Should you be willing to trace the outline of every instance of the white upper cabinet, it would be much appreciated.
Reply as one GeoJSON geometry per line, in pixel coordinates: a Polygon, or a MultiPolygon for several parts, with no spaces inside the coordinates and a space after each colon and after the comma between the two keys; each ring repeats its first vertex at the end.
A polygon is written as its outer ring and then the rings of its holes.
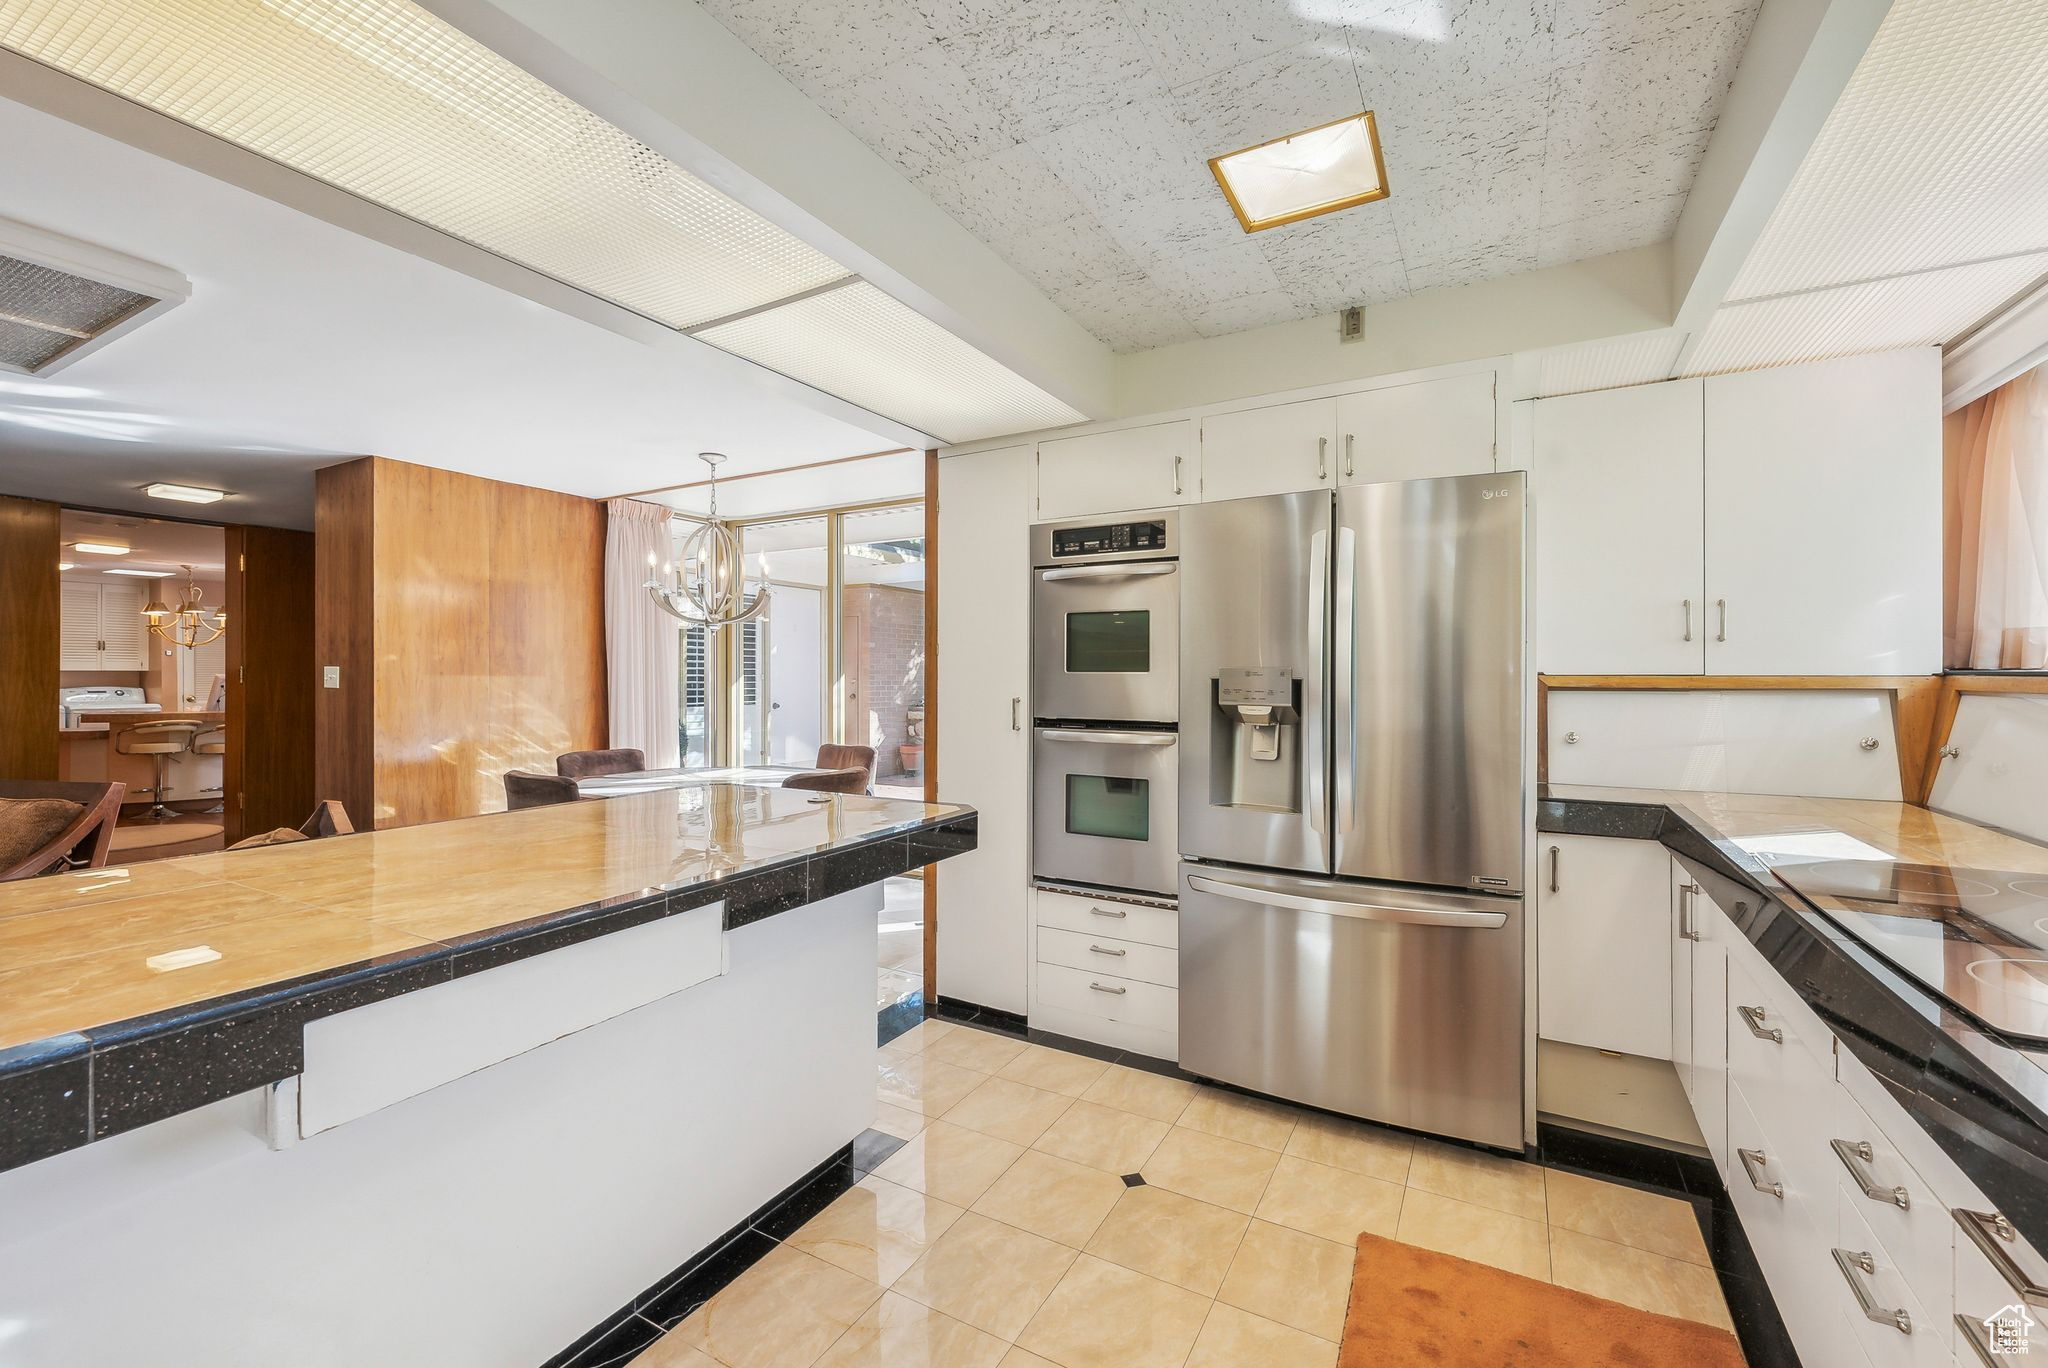
{"type": "Polygon", "coordinates": [[[1194,500],[1201,489],[1193,420],[1185,420],[1042,441],[1037,444],[1036,517],[1041,520],[1169,506],[1194,500]]]}
{"type": "Polygon", "coordinates": [[[1705,380],[1706,671],[1715,675],[1890,675],[1938,673],[1941,667],[1942,522],[1941,363],[1938,349],[1923,348],[1713,377],[1705,380]]]}
{"type": "Polygon", "coordinates": [[[1201,421],[1202,501],[1215,501],[1333,487],[1337,469],[1337,399],[1325,398],[1206,416],[1201,421]]]}
{"type": "Polygon", "coordinates": [[[150,592],[138,581],[130,579],[102,584],[70,580],[60,581],[60,670],[142,670],[148,668],[146,625],[140,614],[150,592]]]}
{"type": "MultiPolygon", "coordinates": [[[[1683,380],[1537,401],[1532,407],[1535,532],[1537,669],[1543,673],[1571,675],[1698,674],[1704,669],[1702,422],[1702,382],[1683,380]]],[[[1768,565],[1778,555],[1760,543],[1753,556],[1768,565]]]]}
{"type": "Polygon", "coordinates": [[[1346,485],[1485,473],[1495,470],[1495,373],[1487,371],[1345,395],[1337,400],[1339,480],[1346,485]]]}
{"type": "Polygon", "coordinates": [[[60,669],[85,671],[100,669],[100,585],[65,580],[60,582],[60,669]]]}

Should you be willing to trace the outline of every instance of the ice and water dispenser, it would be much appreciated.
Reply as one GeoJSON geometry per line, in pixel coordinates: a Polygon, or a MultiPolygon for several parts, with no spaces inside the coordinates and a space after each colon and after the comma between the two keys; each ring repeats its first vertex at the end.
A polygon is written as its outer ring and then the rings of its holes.
{"type": "Polygon", "coordinates": [[[1212,684],[1216,706],[1212,713],[1210,801],[1213,805],[1286,812],[1300,810],[1301,730],[1300,726],[1301,684],[1290,667],[1222,667],[1212,684]]]}

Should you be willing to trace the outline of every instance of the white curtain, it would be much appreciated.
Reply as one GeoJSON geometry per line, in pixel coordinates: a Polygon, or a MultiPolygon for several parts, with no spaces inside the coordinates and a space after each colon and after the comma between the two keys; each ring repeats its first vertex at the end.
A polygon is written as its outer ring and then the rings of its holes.
{"type": "Polygon", "coordinates": [[[2032,370],[1948,416],[1944,428],[1947,486],[1945,551],[1946,665],[1951,669],[2048,669],[2048,365],[2032,370]]]}
{"type": "Polygon", "coordinates": [[[680,622],[660,609],[645,590],[651,556],[661,563],[672,559],[667,508],[631,499],[610,499],[605,562],[605,599],[610,745],[642,749],[650,769],[679,765],[680,622]]]}

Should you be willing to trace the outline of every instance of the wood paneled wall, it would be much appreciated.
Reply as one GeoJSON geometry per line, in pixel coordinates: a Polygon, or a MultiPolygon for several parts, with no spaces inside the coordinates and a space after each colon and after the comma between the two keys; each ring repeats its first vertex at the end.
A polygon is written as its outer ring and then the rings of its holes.
{"type": "Polygon", "coordinates": [[[228,749],[223,761],[227,840],[303,823],[315,805],[315,565],[314,536],[303,531],[233,525],[226,528],[227,692],[228,749]]]}
{"type": "Polygon", "coordinates": [[[58,560],[60,541],[58,505],[41,501],[0,496],[0,780],[56,780],[58,772],[57,692],[59,688],[60,602],[58,560]]]}
{"type": "Polygon", "coordinates": [[[602,503],[379,458],[366,458],[318,472],[316,524],[319,549],[316,666],[341,665],[341,688],[319,688],[319,792],[342,799],[359,826],[390,827],[502,809],[504,770],[522,768],[551,772],[560,751],[606,745],[603,585],[605,518],[602,503]]]}

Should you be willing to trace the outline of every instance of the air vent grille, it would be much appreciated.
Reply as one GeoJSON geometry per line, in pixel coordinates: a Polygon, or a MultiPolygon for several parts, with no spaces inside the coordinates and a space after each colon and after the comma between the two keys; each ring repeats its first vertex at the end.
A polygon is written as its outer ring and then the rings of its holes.
{"type": "Polygon", "coordinates": [[[159,301],[154,297],[10,256],[0,255],[0,365],[32,373],[41,371],[72,350],[92,340],[159,301]]]}

